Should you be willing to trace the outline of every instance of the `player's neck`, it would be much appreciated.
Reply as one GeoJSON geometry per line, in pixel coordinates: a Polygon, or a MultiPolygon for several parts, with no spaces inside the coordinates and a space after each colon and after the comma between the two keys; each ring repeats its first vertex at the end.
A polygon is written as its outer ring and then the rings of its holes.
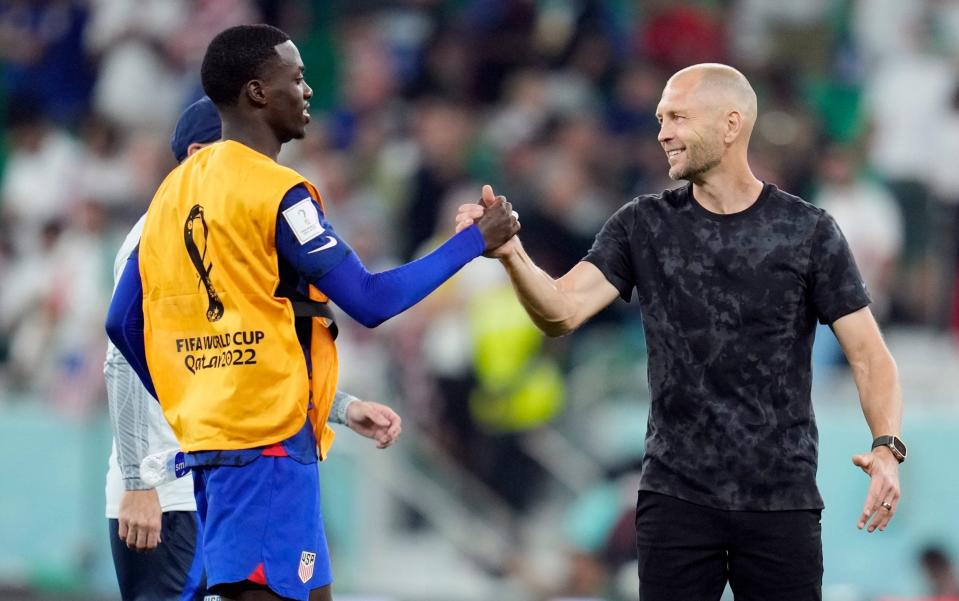
{"type": "Polygon", "coordinates": [[[763,183],[753,175],[747,164],[743,164],[734,168],[726,168],[721,164],[702,177],[693,182],[693,191],[694,199],[708,211],[719,214],[731,214],[740,212],[746,209],[757,201],[763,188],[763,183]]]}
{"type": "Polygon", "coordinates": [[[271,158],[276,161],[282,144],[270,128],[265,124],[257,121],[229,122],[224,118],[222,126],[222,139],[235,141],[271,158]]]}

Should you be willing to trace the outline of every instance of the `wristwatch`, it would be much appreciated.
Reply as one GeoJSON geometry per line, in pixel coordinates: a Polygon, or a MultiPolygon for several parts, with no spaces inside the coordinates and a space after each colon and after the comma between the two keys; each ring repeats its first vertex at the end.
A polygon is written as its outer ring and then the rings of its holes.
{"type": "Polygon", "coordinates": [[[907,448],[905,444],[898,436],[892,435],[886,435],[875,438],[872,444],[872,449],[882,446],[888,447],[899,463],[903,463],[906,458],[907,454],[907,448]]]}

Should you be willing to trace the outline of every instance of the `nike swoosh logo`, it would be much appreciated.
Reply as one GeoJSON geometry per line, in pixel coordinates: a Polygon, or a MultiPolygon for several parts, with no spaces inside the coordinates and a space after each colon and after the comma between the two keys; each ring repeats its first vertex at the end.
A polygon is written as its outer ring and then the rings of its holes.
{"type": "Polygon", "coordinates": [[[308,251],[307,254],[311,254],[325,250],[329,249],[337,245],[337,239],[330,236],[328,242],[322,246],[317,248],[313,250],[308,251]]]}

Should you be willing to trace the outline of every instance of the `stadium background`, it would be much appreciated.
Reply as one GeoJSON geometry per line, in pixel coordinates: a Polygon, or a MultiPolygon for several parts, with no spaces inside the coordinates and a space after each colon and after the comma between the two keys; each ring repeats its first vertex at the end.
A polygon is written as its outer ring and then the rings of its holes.
{"type": "MultiPolygon", "coordinates": [[[[828,329],[817,340],[814,402],[821,430],[820,481],[827,508],[823,515],[826,601],[914,599],[935,593],[919,558],[924,548],[959,553],[957,452],[959,360],[956,278],[959,237],[959,2],[952,0],[718,0],[688,1],[574,0],[262,1],[244,0],[1,0],[0,7],[2,162],[0,202],[0,599],[113,599],[116,594],[103,511],[103,483],[110,435],[101,373],[105,340],[102,326],[116,248],[173,162],[167,142],[176,114],[199,94],[198,65],[207,42],[225,26],[268,21],[288,31],[299,46],[314,93],[308,138],[288,145],[280,159],[312,178],[326,199],[330,219],[371,269],[402,263],[451,233],[453,206],[477,198],[482,182],[507,195],[522,215],[525,245],[537,262],[556,275],[581,258],[604,219],[629,198],[671,186],[656,135],[655,106],[666,77],[681,66],[704,61],[728,62],[746,72],[761,99],[751,156],[757,175],[830,210],[841,223],[865,275],[903,378],[910,460],[901,472],[904,499],[889,532],[867,535],[854,529],[868,481],[849,461],[870,441],[853,385],[828,329]]],[[[546,341],[532,329],[493,262],[476,261],[421,305],[372,332],[345,322],[340,340],[343,390],[395,406],[406,420],[402,441],[386,453],[346,433],[321,471],[338,598],[425,601],[579,598],[632,599],[636,594],[631,515],[648,405],[641,321],[621,303],[569,338],[546,341]]]]}

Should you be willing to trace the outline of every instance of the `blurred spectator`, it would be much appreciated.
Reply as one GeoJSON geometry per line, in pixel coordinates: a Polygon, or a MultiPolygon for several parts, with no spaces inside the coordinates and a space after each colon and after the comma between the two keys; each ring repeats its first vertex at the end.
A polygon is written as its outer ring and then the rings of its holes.
{"type": "Polygon", "coordinates": [[[466,315],[471,339],[473,368],[477,383],[469,395],[469,412],[474,431],[470,439],[464,441],[474,470],[496,493],[521,513],[529,510],[541,491],[545,474],[543,467],[525,450],[523,441],[526,434],[546,425],[560,414],[564,405],[565,385],[558,365],[553,357],[543,351],[543,335],[531,323],[508,283],[501,279],[484,290],[474,292],[467,302],[466,315]]]}
{"type": "Polygon", "coordinates": [[[98,112],[124,128],[148,128],[163,135],[170,130],[181,108],[185,92],[177,67],[165,50],[165,42],[187,23],[191,13],[191,3],[186,0],[91,0],[93,17],[86,31],[86,43],[88,51],[97,58],[99,65],[98,75],[94,93],[94,106],[98,112]]]}
{"type": "Polygon", "coordinates": [[[908,29],[899,37],[909,42],[901,51],[878,62],[867,83],[865,101],[871,115],[871,130],[869,156],[872,165],[887,184],[899,203],[904,221],[903,259],[896,288],[895,308],[903,320],[924,323],[933,322],[937,295],[935,262],[930,257],[930,233],[932,229],[932,209],[929,188],[930,165],[935,164],[930,140],[941,124],[948,119],[951,97],[957,82],[955,69],[947,58],[937,53],[928,23],[920,21],[914,29],[908,29]]]}
{"type": "Polygon", "coordinates": [[[802,82],[796,74],[802,72],[797,63],[780,63],[770,67],[765,73],[764,84],[760,101],[762,108],[757,120],[749,154],[766,156],[766,160],[774,163],[777,179],[770,182],[794,191],[807,198],[810,191],[809,185],[813,171],[820,124],[816,121],[816,116],[803,101],[801,90],[802,82]]]}
{"type": "Polygon", "coordinates": [[[935,218],[932,234],[932,246],[935,259],[938,263],[937,273],[940,286],[937,297],[941,300],[936,312],[935,321],[936,325],[948,323],[953,302],[959,307],[959,239],[959,169],[955,169],[955,158],[959,156],[959,81],[957,81],[952,93],[949,110],[931,136],[930,184],[933,193],[935,218]]]}
{"type": "Polygon", "coordinates": [[[0,191],[0,209],[12,232],[14,248],[19,253],[29,253],[39,250],[42,227],[51,221],[58,220],[68,215],[74,198],[73,189],[78,177],[77,168],[80,161],[80,149],[67,133],[53,125],[35,98],[17,97],[12,99],[8,110],[7,129],[10,151],[0,191]]]}
{"type": "Polygon", "coordinates": [[[646,18],[637,35],[638,52],[666,71],[673,72],[693,64],[707,62],[725,62],[725,34],[717,13],[700,3],[691,5],[663,0],[656,0],[645,3],[646,18]]]}
{"type": "Polygon", "coordinates": [[[170,38],[164,39],[164,48],[172,64],[183,70],[190,77],[197,75],[206,48],[215,35],[229,27],[246,23],[259,22],[261,19],[251,0],[194,0],[181,7],[188,13],[182,17],[182,22],[170,38]]]}
{"type": "Polygon", "coordinates": [[[780,63],[784,60],[806,67],[821,64],[828,59],[830,48],[828,41],[830,34],[829,19],[837,4],[834,0],[813,0],[802,2],[770,2],[766,0],[736,0],[728,29],[737,33],[728,38],[736,59],[744,62],[744,66],[759,68],[780,63]]]}
{"type": "Polygon", "coordinates": [[[363,123],[377,119],[380,113],[388,107],[398,86],[389,48],[377,28],[375,20],[359,18],[347,22],[342,28],[341,37],[344,57],[340,91],[342,96],[340,107],[332,114],[332,134],[335,147],[344,150],[352,146],[359,134],[359,130],[363,123]]]}
{"type": "Polygon", "coordinates": [[[602,478],[577,496],[565,513],[562,522],[562,533],[565,547],[562,551],[563,564],[558,578],[546,583],[526,562],[518,562],[515,566],[518,577],[527,581],[540,597],[558,601],[589,600],[624,601],[634,599],[636,595],[635,578],[637,557],[635,544],[635,496],[643,457],[636,457],[616,464],[609,468],[602,478]],[[623,571],[628,572],[628,578],[619,578],[623,571]]]}
{"type": "Polygon", "coordinates": [[[867,57],[868,65],[872,68],[905,52],[911,51],[915,32],[922,27],[931,3],[927,0],[919,0],[912,2],[902,2],[898,0],[853,0],[853,32],[857,45],[867,57]]]}
{"type": "Polygon", "coordinates": [[[655,110],[660,98],[662,83],[667,77],[665,73],[641,62],[628,64],[617,80],[608,105],[606,128],[616,135],[646,135],[655,136],[659,128],[655,115],[655,110]]]}
{"type": "Polygon", "coordinates": [[[126,140],[116,126],[108,120],[96,114],[91,114],[85,119],[81,128],[82,151],[77,167],[77,182],[73,192],[77,199],[97,201],[112,211],[122,212],[131,204],[139,189],[135,180],[135,172],[126,147],[126,140]]]}
{"type": "Polygon", "coordinates": [[[462,43],[463,32],[458,28],[450,28],[434,27],[430,37],[419,49],[417,59],[417,69],[407,76],[405,92],[410,98],[425,96],[440,96],[460,102],[469,102],[471,95],[471,78],[473,57],[466,45],[462,43]]]}
{"type": "Polygon", "coordinates": [[[881,183],[865,178],[851,149],[833,146],[825,150],[819,159],[819,176],[820,186],[812,201],[833,216],[847,240],[873,301],[871,308],[877,319],[882,322],[888,317],[898,258],[902,248],[902,220],[896,200],[881,183]]]}
{"type": "Polygon", "coordinates": [[[41,380],[47,396],[64,415],[82,417],[97,409],[104,390],[101,355],[107,341],[103,325],[110,298],[113,241],[106,235],[104,208],[95,201],[79,202],[69,218],[69,225],[64,231],[55,249],[49,293],[45,301],[55,325],[50,347],[44,351],[45,361],[51,362],[49,379],[41,380]]]}
{"type": "Polygon", "coordinates": [[[413,251],[433,235],[446,194],[456,186],[464,182],[468,175],[468,164],[474,132],[474,117],[464,106],[434,98],[420,101],[416,106],[415,127],[415,136],[419,145],[420,165],[411,178],[404,225],[401,230],[407,235],[403,257],[410,257],[413,251]]]}
{"type": "Polygon", "coordinates": [[[88,413],[99,399],[102,388],[101,362],[96,359],[106,341],[102,324],[109,295],[107,239],[103,230],[103,209],[94,203],[79,203],[69,215],[69,221],[48,221],[41,227],[35,248],[18,256],[6,276],[11,284],[0,288],[0,331],[8,333],[10,342],[7,376],[9,383],[17,389],[42,391],[64,414],[80,416],[88,413]]]}
{"type": "Polygon", "coordinates": [[[34,376],[41,376],[35,382],[48,375],[46,355],[56,324],[56,316],[48,300],[52,295],[55,252],[62,234],[63,226],[59,221],[48,221],[41,228],[35,249],[19,255],[3,273],[6,285],[0,286],[0,331],[8,341],[7,357],[4,367],[6,384],[17,390],[29,390],[35,386],[34,376]]]}
{"type": "Polygon", "coordinates": [[[587,168],[568,155],[559,153],[552,153],[543,155],[536,170],[532,198],[536,202],[522,213],[522,224],[530,243],[528,247],[544,270],[554,275],[564,273],[584,257],[592,244],[593,235],[612,211],[611,202],[604,192],[591,177],[587,168]]]}
{"type": "Polygon", "coordinates": [[[83,47],[83,32],[89,17],[88,3],[80,0],[9,0],[0,4],[0,58],[3,62],[5,90],[8,97],[20,98],[31,97],[38,110],[59,124],[70,124],[81,118],[88,107],[90,91],[94,81],[94,74],[83,47]]]}
{"type": "Polygon", "coordinates": [[[473,58],[472,79],[470,97],[484,104],[494,103],[500,99],[503,86],[512,72],[526,64],[535,57],[533,50],[534,30],[536,18],[536,3],[531,0],[521,0],[513,2],[498,0],[481,0],[469,4],[463,17],[468,31],[465,42],[473,58]]]}
{"type": "Polygon", "coordinates": [[[928,586],[929,595],[939,601],[954,601],[959,599],[959,580],[952,560],[943,548],[939,546],[932,545],[924,548],[919,555],[919,563],[928,586]]]}

